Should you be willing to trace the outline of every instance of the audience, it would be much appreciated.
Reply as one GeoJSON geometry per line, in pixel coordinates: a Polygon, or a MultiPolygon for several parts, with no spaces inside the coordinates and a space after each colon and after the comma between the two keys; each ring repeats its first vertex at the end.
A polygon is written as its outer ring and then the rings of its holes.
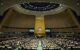
{"type": "MultiPolygon", "coordinates": [[[[76,38],[75,35],[73,39],[73,36],[70,35],[70,36],[66,34],[59,33],[59,34],[58,33],[55,36],[53,35],[50,37],[49,36],[48,37],[47,36],[42,38],[38,38],[34,36],[30,36],[26,34],[26,35],[25,34],[21,36],[15,34],[13,36],[10,34],[12,36],[6,37],[4,38],[4,37],[1,37],[3,39],[2,41],[0,41],[0,50],[13,50],[17,48],[19,48],[19,50],[24,50],[24,49],[36,49],[38,44],[38,41],[41,40],[43,49],[57,49],[57,50],[62,48],[66,48],[67,50],[69,50],[69,49],[80,48],[80,41],[79,41],[80,39],[76,38]],[[15,35],[16,35],[16,36],[15,35]],[[25,36],[24,35],[25,35],[25,36]],[[4,40],[5,39],[5,40],[4,40]]],[[[19,33],[18,33],[19,34],[19,33]]],[[[20,34],[21,34],[21,33],[20,34]]],[[[75,50],[76,50],[76,49],[75,50]]]]}

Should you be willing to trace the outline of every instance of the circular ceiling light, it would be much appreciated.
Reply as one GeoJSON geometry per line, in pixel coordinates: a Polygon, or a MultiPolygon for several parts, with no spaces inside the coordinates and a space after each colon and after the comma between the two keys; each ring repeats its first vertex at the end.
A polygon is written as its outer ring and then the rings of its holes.
{"type": "Polygon", "coordinates": [[[39,2],[29,2],[31,3],[26,3],[20,4],[22,8],[23,8],[34,11],[46,11],[60,7],[59,6],[59,4],[55,3],[51,3],[39,2]]]}

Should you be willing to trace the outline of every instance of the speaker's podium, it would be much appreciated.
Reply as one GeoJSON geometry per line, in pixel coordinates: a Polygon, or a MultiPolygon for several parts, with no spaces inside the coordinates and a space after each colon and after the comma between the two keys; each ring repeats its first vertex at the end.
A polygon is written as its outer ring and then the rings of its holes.
{"type": "Polygon", "coordinates": [[[45,36],[46,35],[45,31],[45,27],[44,16],[36,16],[35,21],[35,28],[34,35],[40,37],[45,36]]]}

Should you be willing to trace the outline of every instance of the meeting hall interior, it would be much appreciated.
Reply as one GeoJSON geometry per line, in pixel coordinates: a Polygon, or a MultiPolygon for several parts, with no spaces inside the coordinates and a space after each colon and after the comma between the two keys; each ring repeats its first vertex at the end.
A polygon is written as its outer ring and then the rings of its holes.
{"type": "Polygon", "coordinates": [[[0,50],[80,50],[80,0],[0,0],[0,50]]]}

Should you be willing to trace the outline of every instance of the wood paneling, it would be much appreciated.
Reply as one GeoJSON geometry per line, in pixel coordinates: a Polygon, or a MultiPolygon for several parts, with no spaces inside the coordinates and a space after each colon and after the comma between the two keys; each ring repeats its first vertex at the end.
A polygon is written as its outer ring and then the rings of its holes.
{"type": "MultiPolygon", "coordinates": [[[[35,16],[33,15],[28,15],[22,14],[13,10],[14,9],[10,9],[5,16],[5,17],[2,21],[0,25],[0,31],[6,32],[5,31],[9,32],[12,31],[10,32],[21,31],[27,31],[25,28],[34,28],[35,22],[35,16]],[[6,28],[2,26],[13,27],[17,27],[15,28],[6,28]],[[22,28],[24,29],[15,29],[17,28],[22,28]]],[[[68,13],[68,12],[66,9],[65,11],[58,14],[52,15],[47,15],[44,17],[45,23],[46,28],[56,28],[52,31],[59,32],[80,32],[80,28],[77,26],[80,26],[80,25],[73,14],[70,14],[72,15],[69,14],[73,12],[68,13]],[[70,27],[75,27],[75,29],[73,28],[70,27]],[[61,28],[65,28],[64,29],[60,29],[61,28]],[[59,29],[55,29],[58,28],[59,28],[59,29]]]]}
{"type": "MultiPolygon", "coordinates": [[[[27,15],[19,13],[13,10],[14,11],[9,10],[2,22],[1,27],[6,26],[7,27],[14,27],[18,28],[16,27],[20,28],[33,28],[34,26],[34,24],[35,16],[31,15],[27,15]],[[11,15],[8,15],[9,14],[11,15]]],[[[8,31],[10,31],[10,29],[3,29],[1,28],[1,29],[3,32],[7,30],[8,31]]],[[[11,30],[13,30],[12,28],[11,30]]],[[[15,30],[15,29],[14,28],[14,30],[15,30]]],[[[17,30],[17,29],[16,28],[16,30],[17,30]]],[[[19,28],[19,30],[20,30],[20,29],[19,28]]],[[[21,29],[21,30],[22,30],[23,29],[21,29]]]]}
{"type": "Polygon", "coordinates": [[[45,20],[46,28],[60,28],[69,27],[78,26],[76,24],[72,18],[72,16],[68,16],[65,14],[67,14],[64,10],[64,12],[57,14],[53,15],[49,15],[45,16],[45,20]]]}

